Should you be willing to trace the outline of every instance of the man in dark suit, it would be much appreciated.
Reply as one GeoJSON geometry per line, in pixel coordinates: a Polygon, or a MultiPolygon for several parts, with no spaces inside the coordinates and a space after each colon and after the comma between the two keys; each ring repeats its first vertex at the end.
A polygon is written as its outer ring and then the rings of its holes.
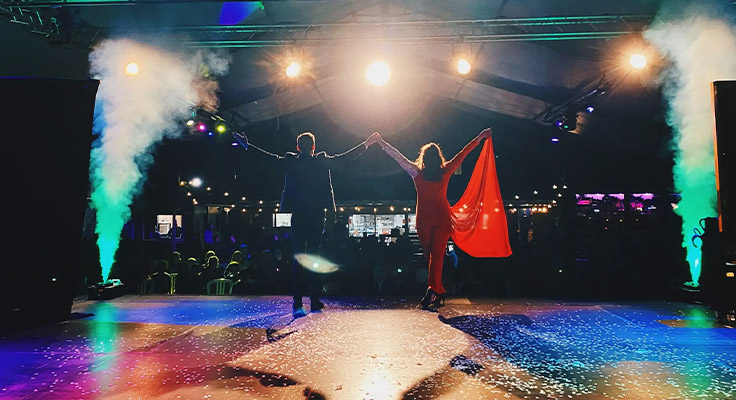
{"type": "MultiPolygon", "coordinates": [[[[297,153],[289,152],[282,156],[268,152],[250,143],[244,135],[234,132],[235,139],[246,149],[252,148],[281,161],[284,166],[285,180],[279,211],[291,213],[291,226],[295,255],[302,253],[318,256],[325,220],[325,209],[335,210],[334,192],[332,186],[330,169],[340,160],[350,161],[355,159],[371,144],[376,142],[378,135],[373,134],[365,141],[343,153],[335,155],[328,155],[324,152],[315,153],[315,136],[309,132],[304,132],[297,137],[297,153]]],[[[302,287],[306,277],[312,312],[319,310],[325,306],[320,300],[322,290],[321,277],[317,273],[307,270],[295,259],[292,264],[293,312],[303,312],[302,298],[305,294],[302,287]]]]}

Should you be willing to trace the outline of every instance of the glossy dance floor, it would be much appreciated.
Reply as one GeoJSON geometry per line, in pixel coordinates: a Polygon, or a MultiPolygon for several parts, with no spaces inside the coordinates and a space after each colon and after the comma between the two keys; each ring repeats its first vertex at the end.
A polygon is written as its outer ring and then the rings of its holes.
{"type": "Polygon", "coordinates": [[[21,331],[0,339],[0,398],[5,399],[450,399],[736,399],[736,330],[714,325],[711,312],[700,306],[674,303],[598,304],[454,299],[437,314],[413,309],[415,300],[327,299],[328,309],[293,320],[288,297],[268,297],[129,296],[105,302],[86,301],[75,304],[74,312],[95,314],[58,325],[21,331]]]}

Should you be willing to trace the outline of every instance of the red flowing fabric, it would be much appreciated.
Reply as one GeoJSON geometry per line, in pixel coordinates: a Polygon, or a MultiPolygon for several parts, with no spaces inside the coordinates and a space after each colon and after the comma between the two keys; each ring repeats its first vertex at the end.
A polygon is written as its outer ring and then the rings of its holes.
{"type": "Polygon", "coordinates": [[[491,137],[487,138],[474,169],[466,190],[458,202],[451,207],[452,227],[452,237],[455,244],[466,253],[474,257],[507,257],[511,254],[506,217],[496,172],[495,159],[491,137]]]}

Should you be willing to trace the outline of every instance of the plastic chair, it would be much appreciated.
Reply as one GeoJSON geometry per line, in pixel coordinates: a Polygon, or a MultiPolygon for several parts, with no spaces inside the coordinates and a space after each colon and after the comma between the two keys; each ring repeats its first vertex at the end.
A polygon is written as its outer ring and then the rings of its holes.
{"type": "Polygon", "coordinates": [[[153,283],[152,279],[148,278],[147,278],[142,281],[141,282],[139,286],[139,294],[141,295],[152,294],[153,292],[153,283]]]}
{"type": "Polygon", "coordinates": [[[207,283],[207,294],[210,295],[214,294],[217,295],[232,295],[233,281],[228,279],[222,278],[217,279],[213,279],[207,283]],[[215,290],[213,294],[212,288],[215,287],[215,290]]]}
{"type": "Polygon", "coordinates": [[[171,284],[171,288],[169,292],[169,294],[175,294],[176,292],[176,282],[178,275],[178,273],[173,272],[168,274],[170,277],[171,284]]]}

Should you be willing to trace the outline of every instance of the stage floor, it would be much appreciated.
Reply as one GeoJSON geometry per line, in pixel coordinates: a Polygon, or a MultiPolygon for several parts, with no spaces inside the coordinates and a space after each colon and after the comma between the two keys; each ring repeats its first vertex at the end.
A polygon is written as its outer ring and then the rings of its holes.
{"type": "Polygon", "coordinates": [[[19,331],[0,339],[0,398],[27,399],[424,399],[436,398],[455,399],[731,399],[736,398],[736,329],[715,325],[712,313],[701,306],[678,303],[593,304],[544,301],[452,299],[438,314],[414,309],[416,299],[375,299],[326,298],[328,309],[293,320],[288,297],[127,296],[109,301],[83,301],[73,305],[78,318],[63,324],[19,331]]]}

